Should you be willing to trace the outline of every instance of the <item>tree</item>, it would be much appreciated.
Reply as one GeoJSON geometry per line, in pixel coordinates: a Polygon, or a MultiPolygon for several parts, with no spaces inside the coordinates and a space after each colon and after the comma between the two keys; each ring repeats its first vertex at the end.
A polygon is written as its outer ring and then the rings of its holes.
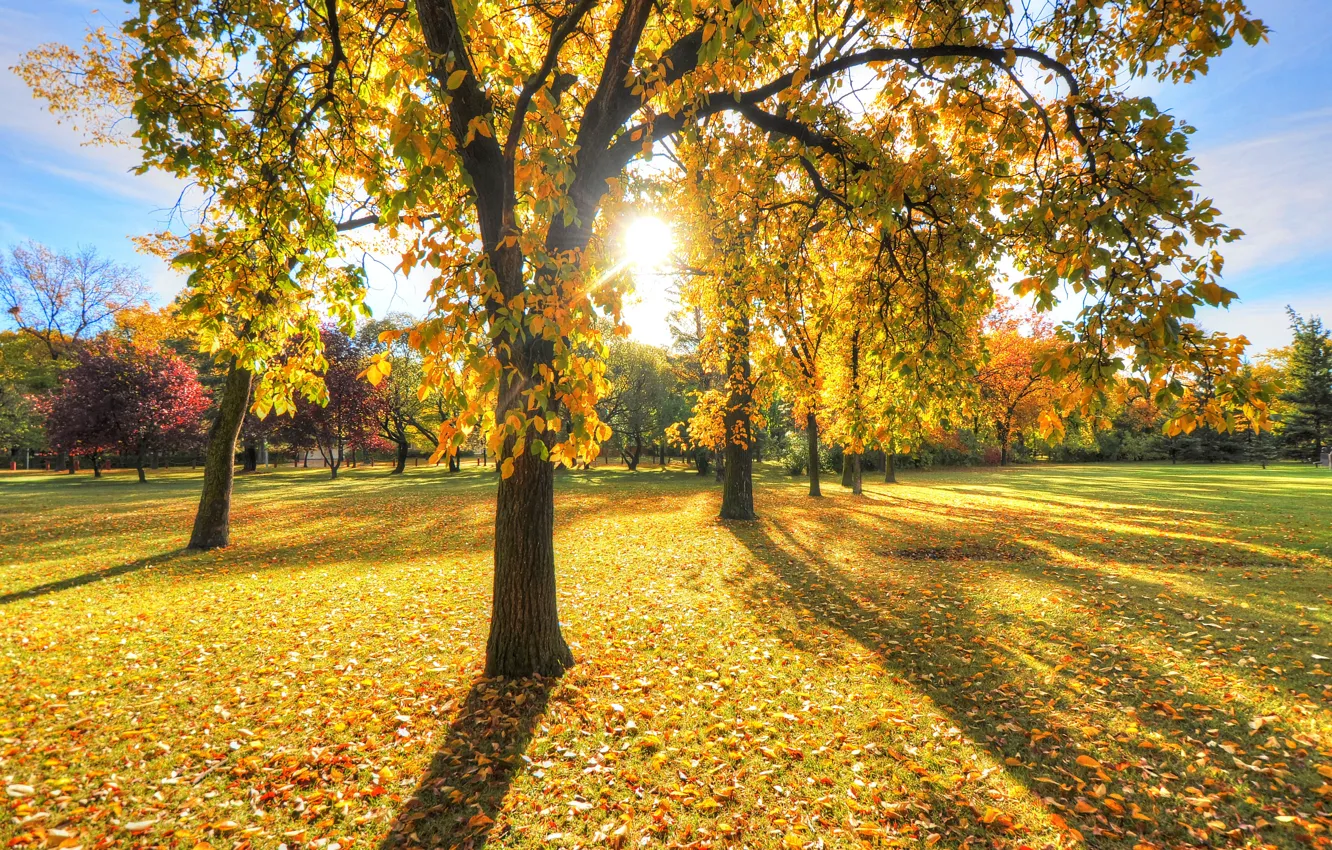
{"type": "Polygon", "coordinates": [[[1005,300],[999,302],[985,323],[983,338],[986,350],[986,360],[976,376],[979,392],[979,415],[989,420],[1000,449],[999,465],[1006,465],[1011,461],[1010,445],[1013,438],[1036,427],[1041,415],[1051,411],[1060,389],[1044,367],[1055,348],[1054,331],[1050,322],[1042,316],[1019,312],[1012,303],[1005,300]]]}
{"type": "Polygon", "coordinates": [[[618,437],[622,457],[629,470],[637,470],[645,445],[651,446],[664,431],[663,416],[670,390],[671,377],[665,351],[658,347],[628,340],[613,340],[608,348],[606,374],[611,389],[600,403],[599,417],[611,426],[618,437]]]}
{"type": "MultiPolygon", "coordinates": [[[[322,399],[319,305],[348,329],[363,311],[364,283],[360,268],[343,262],[339,233],[375,222],[376,216],[348,214],[363,198],[347,196],[349,153],[363,133],[352,98],[338,97],[332,79],[338,67],[355,77],[346,59],[354,37],[374,34],[303,6],[287,17],[253,5],[243,10],[185,8],[144,0],[117,33],[93,30],[81,52],[60,44],[47,44],[26,54],[16,70],[59,116],[74,121],[97,143],[124,144],[118,122],[134,123],[142,170],[157,169],[190,183],[203,199],[183,233],[162,233],[140,239],[141,247],[190,273],[180,310],[223,372],[216,413],[209,430],[203,486],[188,547],[205,550],[229,545],[230,509],[237,440],[253,396],[255,413],[292,412],[296,395],[322,399]],[[231,73],[218,74],[218,60],[229,48],[178,16],[212,14],[242,54],[259,42],[267,45],[231,73]],[[331,123],[320,119],[336,109],[342,120],[331,123]],[[313,45],[327,35],[326,52],[313,45]],[[268,369],[269,362],[280,360],[284,369],[268,369]]],[[[401,22],[405,9],[379,16],[384,27],[401,22]]]]}
{"type": "Polygon", "coordinates": [[[139,270],[103,257],[93,247],[84,247],[73,253],[58,252],[30,240],[22,245],[11,247],[8,256],[0,259],[0,304],[21,333],[29,335],[40,342],[52,360],[70,357],[70,352],[90,335],[103,328],[121,311],[143,299],[147,292],[147,284],[139,270]]]}
{"type": "MultiPolygon", "coordinates": [[[[395,445],[396,461],[391,474],[403,474],[410,448],[412,429],[430,441],[432,446],[438,445],[438,431],[425,423],[431,411],[419,392],[424,380],[420,354],[395,332],[411,327],[415,321],[409,316],[391,315],[380,320],[368,322],[358,332],[357,347],[370,356],[387,350],[391,357],[388,361],[390,372],[373,391],[377,399],[369,407],[373,412],[378,436],[395,445]],[[388,333],[391,337],[389,342],[381,341],[381,336],[388,333]]],[[[440,414],[440,421],[449,418],[440,414]]],[[[457,460],[450,456],[450,463],[457,460]]]]}
{"type": "Polygon", "coordinates": [[[1286,390],[1280,398],[1287,406],[1282,437],[1286,450],[1292,456],[1317,461],[1321,459],[1323,448],[1332,442],[1332,333],[1325,329],[1318,317],[1303,318],[1292,309],[1288,308],[1293,336],[1285,374],[1286,390]]]}
{"type": "Polygon", "coordinates": [[[289,421],[280,428],[291,446],[313,446],[321,455],[333,479],[337,478],[348,449],[369,443],[377,432],[385,403],[385,395],[360,378],[364,358],[350,337],[334,326],[325,326],[320,331],[323,336],[321,347],[326,359],[324,378],[326,396],[322,404],[299,398],[289,421]]]}
{"type": "Polygon", "coordinates": [[[100,476],[102,454],[117,448],[135,455],[139,482],[146,482],[145,459],[150,451],[167,451],[189,446],[200,438],[201,422],[209,401],[193,370],[180,357],[158,348],[136,345],[111,338],[80,348],[75,365],[66,372],[59,391],[51,401],[46,419],[49,443],[67,453],[91,457],[95,476],[100,476]]]}
{"type": "Polygon", "coordinates": [[[45,444],[42,399],[57,387],[60,373],[71,364],[66,361],[53,361],[43,343],[35,337],[13,331],[0,331],[0,446],[7,447],[12,452],[20,448],[30,450],[41,449],[45,444]]]}

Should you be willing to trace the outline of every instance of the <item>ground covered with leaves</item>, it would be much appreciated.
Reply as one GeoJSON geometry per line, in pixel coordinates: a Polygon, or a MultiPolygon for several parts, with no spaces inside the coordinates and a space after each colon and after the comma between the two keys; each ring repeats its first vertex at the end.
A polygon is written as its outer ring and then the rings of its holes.
{"type": "Polygon", "coordinates": [[[24,847],[541,847],[1306,847],[1332,844],[1332,647],[1332,475],[1307,468],[1065,467],[907,474],[902,483],[807,500],[803,482],[761,471],[755,523],[719,523],[716,484],[687,472],[601,470],[561,475],[557,497],[560,606],[579,665],[560,681],[500,682],[480,679],[487,624],[494,473],[416,468],[393,480],[380,467],[352,470],[334,483],[312,470],[262,473],[239,480],[231,549],[207,554],[183,553],[200,479],[182,471],[137,484],[128,476],[5,475],[0,485],[0,771],[8,808],[0,840],[24,847]]]}

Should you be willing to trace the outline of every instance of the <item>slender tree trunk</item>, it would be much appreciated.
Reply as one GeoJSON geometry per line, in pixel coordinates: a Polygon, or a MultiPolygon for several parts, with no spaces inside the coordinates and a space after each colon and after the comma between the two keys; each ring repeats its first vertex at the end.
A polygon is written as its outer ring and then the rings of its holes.
{"type": "Polygon", "coordinates": [[[809,497],[821,497],[819,458],[819,434],[817,418],[815,413],[808,412],[806,419],[807,456],[809,480],[809,497]]]}
{"type": "Polygon", "coordinates": [[[257,462],[258,452],[257,445],[252,441],[247,441],[244,447],[242,472],[253,472],[257,471],[257,462]]]}
{"type": "Polygon", "coordinates": [[[136,459],[136,467],[139,483],[146,483],[145,464],[145,453],[143,444],[139,443],[136,459]]]}
{"type": "Polygon", "coordinates": [[[397,442],[396,463],[395,467],[390,474],[403,474],[405,469],[408,453],[409,445],[406,439],[397,442]]]}
{"type": "Polygon", "coordinates": [[[885,450],[885,483],[896,483],[895,470],[895,457],[891,450],[885,450]]]}
{"type": "Polygon", "coordinates": [[[852,493],[859,496],[863,491],[862,480],[862,455],[858,453],[853,456],[852,465],[853,469],[852,484],[852,493]]]}
{"type": "Polygon", "coordinates": [[[750,411],[752,400],[748,313],[741,307],[732,320],[728,335],[728,397],[725,415],[724,484],[720,518],[734,520],[755,520],[753,497],[752,464],[754,435],[750,411]]]}
{"type": "Polygon", "coordinates": [[[205,550],[227,546],[229,542],[229,518],[233,483],[236,445],[251,391],[252,372],[237,366],[233,359],[224,385],[217,416],[210,428],[205,461],[203,489],[189,545],[191,549],[205,550]]]}

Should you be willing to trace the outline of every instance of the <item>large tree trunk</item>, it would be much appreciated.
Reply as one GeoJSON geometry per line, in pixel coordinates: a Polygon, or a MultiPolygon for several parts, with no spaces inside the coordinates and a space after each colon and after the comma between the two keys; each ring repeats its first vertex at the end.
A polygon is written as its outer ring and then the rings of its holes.
{"type": "Polygon", "coordinates": [[[227,546],[229,542],[229,519],[234,473],[236,445],[251,391],[252,373],[238,366],[233,360],[224,385],[217,415],[210,429],[205,462],[203,489],[189,545],[191,549],[205,550],[227,546]]]}
{"type": "Polygon", "coordinates": [[[528,451],[513,461],[513,474],[499,482],[495,531],[493,607],[488,643],[485,676],[525,677],[537,673],[556,677],[575,662],[560,632],[557,606],[553,541],[553,467],[528,451]]]}
{"type": "Polygon", "coordinates": [[[753,498],[752,465],[754,435],[750,412],[752,402],[751,369],[749,358],[749,316],[742,308],[732,320],[728,335],[728,397],[725,415],[724,484],[720,515],[721,519],[742,520],[755,520],[753,498]]]}
{"type": "Polygon", "coordinates": [[[408,440],[397,441],[396,463],[395,467],[390,474],[404,474],[409,448],[408,440]]]}
{"type": "Polygon", "coordinates": [[[807,413],[806,424],[807,454],[809,481],[809,497],[821,497],[819,459],[819,435],[817,418],[814,412],[807,413]]]}

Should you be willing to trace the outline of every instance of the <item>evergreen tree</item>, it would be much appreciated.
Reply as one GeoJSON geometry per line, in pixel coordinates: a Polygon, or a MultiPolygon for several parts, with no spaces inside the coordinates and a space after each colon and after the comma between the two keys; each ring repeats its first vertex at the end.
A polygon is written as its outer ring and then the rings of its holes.
{"type": "Polygon", "coordinates": [[[1285,393],[1281,397],[1290,407],[1285,419],[1283,436],[1287,453],[1293,457],[1317,461],[1332,435],[1332,336],[1318,317],[1303,318],[1288,306],[1293,336],[1285,393]]]}

